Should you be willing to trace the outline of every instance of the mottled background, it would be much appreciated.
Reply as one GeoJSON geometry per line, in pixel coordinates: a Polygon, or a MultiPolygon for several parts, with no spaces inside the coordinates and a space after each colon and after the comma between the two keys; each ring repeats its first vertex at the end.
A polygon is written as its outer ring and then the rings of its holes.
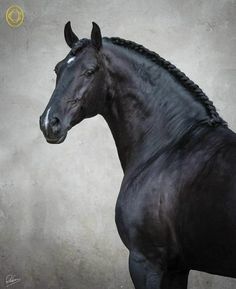
{"type": "MultiPolygon", "coordinates": [[[[96,21],[100,26],[104,36],[118,36],[138,42],[171,61],[198,83],[214,102],[222,116],[228,121],[231,128],[236,129],[236,98],[234,86],[236,85],[236,0],[176,0],[108,0],[27,0],[0,0],[0,289],[5,288],[7,275],[12,274],[21,281],[11,287],[15,289],[119,289],[133,289],[128,272],[127,259],[127,251],[121,242],[116,229],[114,219],[114,208],[122,177],[122,173],[113,139],[106,123],[100,116],[85,121],[71,131],[63,145],[48,145],[39,130],[38,119],[48,101],[55,84],[54,65],[65,56],[68,50],[63,37],[64,24],[70,19],[79,37],[89,37],[91,29],[91,21],[96,21]],[[10,28],[5,21],[4,15],[7,8],[14,3],[21,5],[25,12],[25,22],[20,28],[14,29],[10,28]]],[[[236,288],[236,280],[191,271],[188,288],[227,289],[236,288]]]]}

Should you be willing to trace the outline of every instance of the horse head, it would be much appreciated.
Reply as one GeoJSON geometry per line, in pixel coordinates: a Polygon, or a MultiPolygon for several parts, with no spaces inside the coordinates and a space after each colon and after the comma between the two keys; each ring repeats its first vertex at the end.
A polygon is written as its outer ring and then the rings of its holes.
{"type": "Polygon", "coordinates": [[[71,49],[67,56],[55,66],[56,80],[56,86],[45,110],[40,118],[40,127],[48,143],[60,143],[64,141],[67,135],[68,130],[86,118],[92,117],[101,112],[105,98],[106,88],[106,73],[101,53],[102,43],[101,31],[98,25],[94,21],[91,33],[91,39],[78,39],[72,29],[69,21],[65,26],[64,33],[66,42],[71,49]]]}

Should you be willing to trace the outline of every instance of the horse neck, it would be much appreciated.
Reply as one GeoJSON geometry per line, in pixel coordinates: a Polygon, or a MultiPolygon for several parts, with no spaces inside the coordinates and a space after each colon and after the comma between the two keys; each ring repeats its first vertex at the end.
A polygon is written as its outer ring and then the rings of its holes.
{"type": "Polygon", "coordinates": [[[185,89],[168,71],[140,55],[109,43],[103,47],[103,54],[105,59],[107,72],[107,78],[109,82],[109,89],[108,98],[103,115],[110,128],[116,144],[120,161],[124,172],[135,168],[144,163],[154,155],[173,144],[177,143],[191,128],[200,121],[207,118],[207,113],[203,105],[194,99],[190,92],[185,89]]]}

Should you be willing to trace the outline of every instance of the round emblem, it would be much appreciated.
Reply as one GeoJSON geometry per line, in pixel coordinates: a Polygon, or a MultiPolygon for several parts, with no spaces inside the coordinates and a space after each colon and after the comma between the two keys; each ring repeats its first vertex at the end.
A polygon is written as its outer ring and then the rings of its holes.
{"type": "Polygon", "coordinates": [[[14,27],[18,27],[23,23],[24,19],[24,12],[20,6],[16,5],[13,5],[9,7],[6,12],[6,20],[9,26],[14,27]]]}

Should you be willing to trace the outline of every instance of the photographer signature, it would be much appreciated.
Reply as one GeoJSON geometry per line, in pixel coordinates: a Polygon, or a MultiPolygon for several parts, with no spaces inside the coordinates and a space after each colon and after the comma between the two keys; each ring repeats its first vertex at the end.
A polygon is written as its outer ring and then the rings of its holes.
{"type": "Polygon", "coordinates": [[[16,275],[12,274],[10,274],[6,276],[5,283],[6,283],[6,287],[8,287],[17,283],[21,281],[21,279],[16,277],[16,275]]]}

